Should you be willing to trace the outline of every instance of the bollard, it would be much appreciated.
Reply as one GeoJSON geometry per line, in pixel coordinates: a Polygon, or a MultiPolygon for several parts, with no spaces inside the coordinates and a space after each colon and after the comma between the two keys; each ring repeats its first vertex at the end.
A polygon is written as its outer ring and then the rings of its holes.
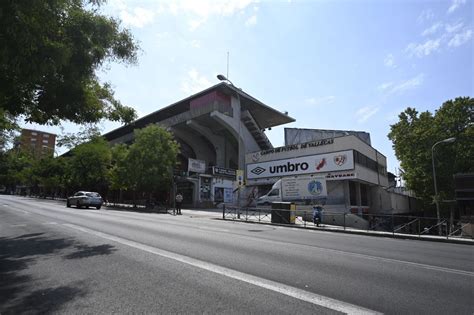
{"type": "Polygon", "coordinates": [[[391,218],[392,232],[393,237],[395,232],[394,229],[394,218],[392,213],[391,218]]]}
{"type": "Polygon", "coordinates": [[[344,211],[343,216],[343,222],[344,230],[346,230],[346,214],[344,211]]]}
{"type": "Polygon", "coordinates": [[[225,219],[225,204],[223,204],[223,210],[222,217],[224,221],[225,219]]]}

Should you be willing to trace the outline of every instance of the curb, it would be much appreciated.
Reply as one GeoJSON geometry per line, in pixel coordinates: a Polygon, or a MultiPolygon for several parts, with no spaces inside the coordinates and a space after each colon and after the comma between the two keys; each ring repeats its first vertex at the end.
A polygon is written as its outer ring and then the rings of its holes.
{"type": "Polygon", "coordinates": [[[253,221],[231,220],[221,218],[214,218],[217,220],[233,222],[237,222],[255,224],[261,224],[271,226],[278,226],[292,228],[307,230],[315,231],[328,232],[332,232],[346,234],[350,234],[379,237],[399,239],[404,239],[424,241],[438,242],[443,243],[449,243],[467,245],[474,245],[474,241],[468,239],[464,240],[458,239],[434,238],[425,238],[413,235],[406,234],[382,234],[370,232],[349,230],[333,230],[321,228],[308,228],[300,226],[274,223],[257,222],[253,221]]]}

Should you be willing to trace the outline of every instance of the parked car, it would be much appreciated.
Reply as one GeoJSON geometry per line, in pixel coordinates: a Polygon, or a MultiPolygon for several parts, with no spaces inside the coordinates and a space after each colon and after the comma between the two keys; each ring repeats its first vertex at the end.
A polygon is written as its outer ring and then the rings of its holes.
{"type": "Polygon", "coordinates": [[[67,198],[67,201],[66,206],[70,208],[72,204],[78,208],[86,207],[87,208],[92,207],[96,207],[96,209],[100,209],[103,203],[103,200],[100,194],[96,192],[78,191],[72,196],[67,198]]]}

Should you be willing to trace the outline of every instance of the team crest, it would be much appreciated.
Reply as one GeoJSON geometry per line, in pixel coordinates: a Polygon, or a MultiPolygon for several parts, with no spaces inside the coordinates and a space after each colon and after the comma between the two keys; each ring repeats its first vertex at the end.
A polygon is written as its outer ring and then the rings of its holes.
{"type": "Polygon", "coordinates": [[[260,153],[258,152],[256,152],[252,154],[252,158],[253,162],[258,162],[260,159],[260,153]]]}
{"type": "Polygon", "coordinates": [[[338,155],[334,157],[334,163],[338,166],[342,166],[346,161],[347,160],[347,156],[345,154],[343,155],[338,155]]]}

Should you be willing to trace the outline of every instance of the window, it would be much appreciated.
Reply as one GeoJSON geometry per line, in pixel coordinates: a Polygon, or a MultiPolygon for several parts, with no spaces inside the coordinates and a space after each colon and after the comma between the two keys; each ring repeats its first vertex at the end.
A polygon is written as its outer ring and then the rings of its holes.
{"type": "Polygon", "coordinates": [[[43,134],[43,138],[49,138],[49,134],[43,134]]]}
{"type": "Polygon", "coordinates": [[[368,201],[368,185],[362,184],[360,184],[361,198],[361,205],[364,206],[369,206],[368,201]]]}
{"type": "Polygon", "coordinates": [[[43,139],[42,142],[46,144],[48,143],[48,140],[47,139],[43,139]]]}
{"type": "Polygon", "coordinates": [[[37,132],[31,132],[32,137],[33,136],[37,136],[37,132]]]}
{"type": "Polygon", "coordinates": [[[356,187],[356,186],[355,182],[351,181],[349,181],[349,189],[350,201],[350,205],[357,205],[356,187]]]}
{"type": "Polygon", "coordinates": [[[38,140],[35,138],[31,138],[31,142],[36,142],[38,140]]]}
{"type": "Polygon", "coordinates": [[[95,192],[90,192],[92,193],[86,193],[86,196],[99,198],[101,197],[100,194],[99,194],[95,192]]]}
{"type": "Polygon", "coordinates": [[[268,195],[269,196],[279,196],[279,189],[275,189],[271,191],[268,195]]]}

